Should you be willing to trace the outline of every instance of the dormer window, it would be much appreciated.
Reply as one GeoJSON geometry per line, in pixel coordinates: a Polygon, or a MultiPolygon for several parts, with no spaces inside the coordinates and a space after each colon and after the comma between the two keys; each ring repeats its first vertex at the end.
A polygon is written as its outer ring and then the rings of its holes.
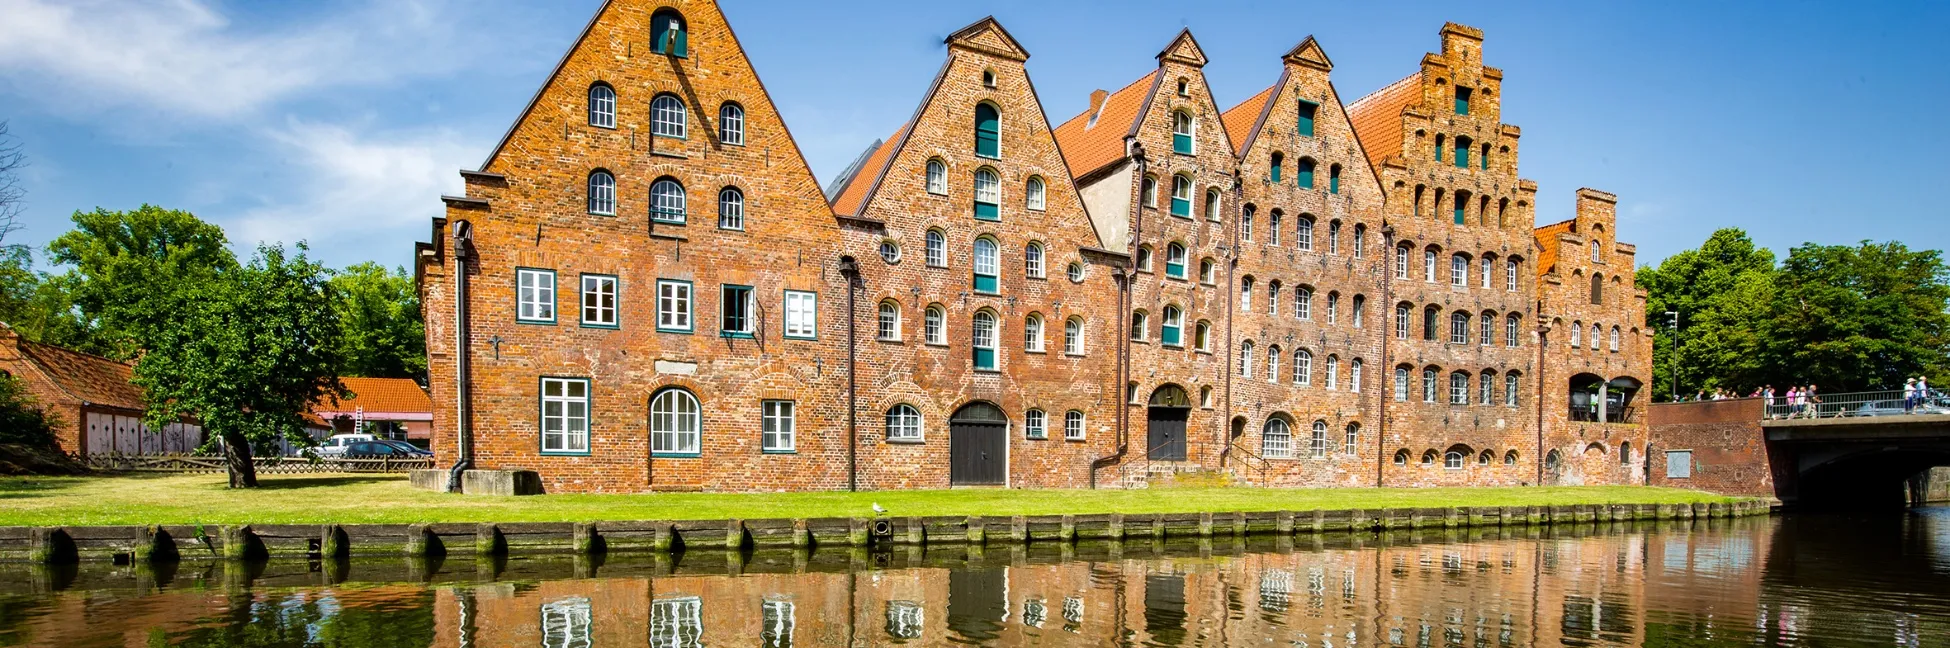
{"type": "Polygon", "coordinates": [[[1319,104],[1304,100],[1298,100],[1297,133],[1302,136],[1311,137],[1315,135],[1315,117],[1319,104]]]}
{"type": "Polygon", "coordinates": [[[1469,88],[1459,86],[1455,88],[1455,113],[1458,115],[1469,115],[1470,102],[1472,90],[1469,88]]]}
{"type": "Polygon", "coordinates": [[[652,18],[652,48],[655,53],[687,58],[687,31],[682,16],[673,10],[665,9],[654,14],[652,18]]]}
{"type": "Polygon", "coordinates": [[[1176,95],[1183,97],[1189,95],[1189,85],[1186,79],[1181,78],[1177,80],[1176,89],[1176,95]]]}

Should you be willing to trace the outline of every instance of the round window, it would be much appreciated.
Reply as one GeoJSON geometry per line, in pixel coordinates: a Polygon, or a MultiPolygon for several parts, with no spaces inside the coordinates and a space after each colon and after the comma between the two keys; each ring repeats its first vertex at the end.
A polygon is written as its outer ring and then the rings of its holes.
{"type": "Polygon", "coordinates": [[[879,252],[884,261],[890,264],[897,263],[900,259],[900,250],[898,244],[890,240],[885,240],[880,243],[879,252]]]}
{"type": "Polygon", "coordinates": [[[1067,273],[1070,280],[1079,283],[1083,281],[1084,277],[1084,266],[1079,262],[1073,262],[1068,265],[1067,273]]]}

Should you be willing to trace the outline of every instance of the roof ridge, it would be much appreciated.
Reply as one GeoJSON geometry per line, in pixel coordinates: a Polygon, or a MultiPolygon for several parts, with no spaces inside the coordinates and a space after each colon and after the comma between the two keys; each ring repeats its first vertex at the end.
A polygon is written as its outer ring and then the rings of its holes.
{"type": "MultiPolygon", "coordinates": [[[[1159,72],[1155,68],[1126,85],[1106,95],[1104,105],[1108,105],[1111,100],[1126,91],[1150,79],[1154,75],[1159,72]]],[[[1050,130],[1054,131],[1072,123],[1078,119],[1088,117],[1093,111],[1087,106],[1083,111],[1050,130]]],[[[1084,127],[1088,130],[1096,128],[1097,124],[1088,124],[1084,127]]],[[[1102,106],[1098,106],[1100,111],[1102,106]]]]}
{"type": "Polygon", "coordinates": [[[1378,97],[1384,93],[1419,77],[1423,73],[1419,70],[1388,84],[1359,98],[1353,102],[1346,104],[1346,109],[1351,112],[1357,110],[1367,102],[1378,97]]]}

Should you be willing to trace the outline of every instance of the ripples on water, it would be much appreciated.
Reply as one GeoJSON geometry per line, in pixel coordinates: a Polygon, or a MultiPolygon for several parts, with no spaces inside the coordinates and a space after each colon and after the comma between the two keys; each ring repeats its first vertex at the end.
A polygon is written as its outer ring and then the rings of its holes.
{"type": "Polygon", "coordinates": [[[1950,508],[1899,516],[1816,516],[1544,530],[1443,532],[1156,543],[907,548],[881,553],[845,550],[740,554],[695,551],[676,557],[402,560],[236,565],[191,561],[149,570],[93,564],[66,569],[0,565],[0,646],[716,646],[977,645],[1501,648],[1511,646],[1950,646],[1950,508]]]}

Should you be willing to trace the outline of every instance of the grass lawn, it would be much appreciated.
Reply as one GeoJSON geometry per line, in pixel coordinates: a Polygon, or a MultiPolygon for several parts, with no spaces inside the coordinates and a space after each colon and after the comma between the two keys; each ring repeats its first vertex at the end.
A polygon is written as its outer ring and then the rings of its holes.
{"type": "Polygon", "coordinates": [[[595,495],[565,494],[522,497],[492,497],[443,494],[411,489],[403,476],[345,475],[262,475],[257,490],[228,490],[223,474],[96,477],[0,477],[0,525],[243,524],[604,521],[619,520],[833,517],[871,517],[875,501],[897,516],[1203,512],[1471,506],[1508,506],[1613,503],[1651,504],[1732,501],[1725,497],[1693,491],[1646,487],[1545,487],[1414,489],[1280,489],[1191,487],[1138,490],[1013,490],[981,489],[839,493],[708,494],[686,493],[595,495]]]}

